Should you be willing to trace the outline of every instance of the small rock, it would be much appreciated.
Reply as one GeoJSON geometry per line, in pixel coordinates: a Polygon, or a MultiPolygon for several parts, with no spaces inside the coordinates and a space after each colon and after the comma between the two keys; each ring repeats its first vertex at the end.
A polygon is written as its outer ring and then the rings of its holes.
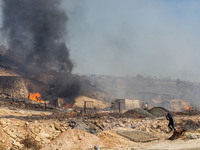
{"type": "Polygon", "coordinates": [[[161,130],[159,129],[157,129],[157,132],[161,132],[161,130]]]}
{"type": "Polygon", "coordinates": [[[39,133],[41,130],[42,129],[36,128],[35,128],[34,132],[37,133],[39,133]]]}
{"type": "Polygon", "coordinates": [[[60,130],[60,125],[56,123],[55,122],[54,126],[56,130],[60,130]]]}
{"type": "Polygon", "coordinates": [[[63,128],[62,126],[60,129],[61,132],[64,132],[65,130],[64,126],[63,128]]]}
{"type": "Polygon", "coordinates": [[[125,127],[125,124],[119,124],[120,127],[125,127]]]}
{"type": "Polygon", "coordinates": [[[49,144],[50,142],[50,140],[48,139],[43,139],[42,143],[45,144],[49,144]]]}
{"type": "Polygon", "coordinates": [[[82,140],[81,136],[79,134],[78,139],[78,140],[82,140]]]}
{"type": "Polygon", "coordinates": [[[35,141],[39,142],[40,141],[42,140],[37,136],[35,139],[35,141]]]}
{"type": "Polygon", "coordinates": [[[54,128],[54,124],[50,124],[50,127],[53,128],[54,128]]]}
{"type": "Polygon", "coordinates": [[[110,123],[112,121],[108,120],[105,120],[106,123],[110,123]]]}
{"type": "Polygon", "coordinates": [[[94,150],[100,150],[100,148],[97,144],[97,146],[94,146],[94,150]]]}
{"type": "Polygon", "coordinates": [[[49,138],[51,136],[47,133],[42,132],[37,135],[41,138],[49,138]]]}
{"type": "Polygon", "coordinates": [[[19,147],[21,147],[21,144],[19,142],[15,141],[14,141],[13,145],[19,147]]]}
{"type": "Polygon", "coordinates": [[[192,139],[197,139],[199,137],[196,135],[188,135],[185,137],[192,139]]]}
{"type": "Polygon", "coordinates": [[[4,122],[0,121],[0,125],[3,125],[3,123],[4,122]]]}

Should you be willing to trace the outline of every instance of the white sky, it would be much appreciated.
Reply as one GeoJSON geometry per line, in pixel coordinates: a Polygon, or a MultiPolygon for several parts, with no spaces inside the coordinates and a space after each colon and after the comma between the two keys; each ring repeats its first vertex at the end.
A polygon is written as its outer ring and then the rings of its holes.
{"type": "Polygon", "coordinates": [[[74,72],[82,74],[104,74],[120,76],[121,75],[131,75],[142,74],[148,76],[167,77],[184,79],[189,80],[196,80],[200,81],[200,41],[199,43],[200,37],[200,1],[188,0],[105,0],[66,0],[63,6],[68,13],[69,18],[68,25],[68,35],[67,44],[70,49],[71,56],[76,65],[74,72]]]}

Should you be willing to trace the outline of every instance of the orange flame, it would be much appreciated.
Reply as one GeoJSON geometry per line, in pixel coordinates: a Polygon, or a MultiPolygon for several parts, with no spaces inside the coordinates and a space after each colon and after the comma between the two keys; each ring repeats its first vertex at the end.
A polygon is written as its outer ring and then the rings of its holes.
{"type": "Polygon", "coordinates": [[[66,108],[70,108],[72,106],[69,104],[67,104],[63,107],[66,108]]]}
{"type": "Polygon", "coordinates": [[[185,109],[188,110],[192,109],[192,106],[189,107],[188,105],[185,109]]]}
{"type": "Polygon", "coordinates": [[[152,105],[150,103],[149,106],[149,110],[152,109],[152,105]]]}
{"type": "Polygon", "coordinates": [[[69,112],[68,115],[72,117],[76,116],[76,113],[74,112],[69,112]]]}
{"type": "Polygon", "coordinates": [[[41,98],[41,94],[39,93],[30,93],[29,98],[30,99],[35,101],[39,103],[44,103],[44,102],[41,98]]]}
{"type": "Polygon", "coordinates": [[[188,106],[187,105],[186,110],[189,110],[191,108],[188,106]]]}

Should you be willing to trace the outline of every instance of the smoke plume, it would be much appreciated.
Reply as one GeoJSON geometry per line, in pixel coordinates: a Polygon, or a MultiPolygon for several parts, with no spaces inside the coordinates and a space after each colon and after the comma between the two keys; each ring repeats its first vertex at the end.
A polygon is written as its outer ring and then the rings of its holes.
{"type": "Polygon", "coordinates": [[[4,0],[2,5],[3,9],[3,26],[2,31],[7,39],[8,46],[8,50],[7,54],[14,59],[20,64],[19,68],[27,76],[36,76],[40,75],[44,73],[52,72],[56,73],[55,80],[54,78],[52,84],[56,84],[55,87],[56,91],[56,95],[60,97],[66,97],[71,96],[70,93],[74,96],[78,93],[79,89],[78,82],[71,82],[76,79],[70,80],[74,77],[71,73],[73,68],[73,64],[69,56],[69,51],[65,43],[64,35],[66,37],[66,31],[67,15],[60,7],[61,0],[4,0]],[[77,87],[73,88],[73,92],[67,92],[69,89],[69,87],[77,87]],[[57,77],[60,73],[62,76],[57,77]],[[62,90],[58,89],[62,87],[62,90]]]}

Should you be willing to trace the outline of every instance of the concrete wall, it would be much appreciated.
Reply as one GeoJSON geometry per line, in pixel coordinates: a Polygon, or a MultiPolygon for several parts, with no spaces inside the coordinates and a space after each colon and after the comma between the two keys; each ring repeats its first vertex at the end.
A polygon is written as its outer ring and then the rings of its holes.
{"type": "Polygon", "coordinates": [[[114,109],[116,112],[120,112],[118,111],[122,112],[132,109],[137,108],[141,108],[142,104],[142,101],[140,100],[124,99],[116,99],[114,102],[114,109]]]}
{"type": "Polygon", "coordinates": [[[125,109],[127,110],[137,108],[141,108],[141,104],[142,104],[141,100],[135,100],[125,99],[125,109]]]}

